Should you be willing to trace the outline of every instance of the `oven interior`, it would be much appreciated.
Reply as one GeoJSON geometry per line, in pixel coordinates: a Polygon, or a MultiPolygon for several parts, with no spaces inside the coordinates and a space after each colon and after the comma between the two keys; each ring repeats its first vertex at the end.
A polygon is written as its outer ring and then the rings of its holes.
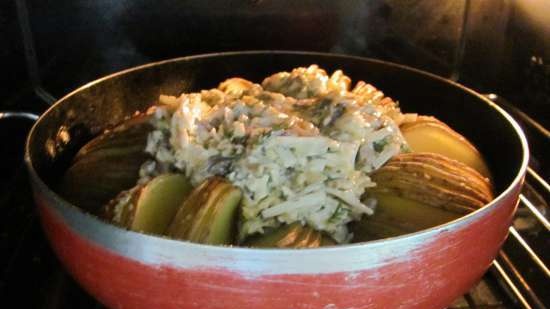
{"type": "Polygon", "coordinates": [[[517,215],[507,241],[490,270],[472,290],[454,303],[450,308],[550,308],[550,295],[547,291],[550,280],[550,226],[549,222],[550,180],[550,131],[550,16],[550,3],[544,0],[498,1],[375,0],[371,1],[280,1],[258,0],[222,1],[108,1],[62,1],[9,0],[0,2],[0,37],[4,38],[0,56],[3,71],[0,81],[5,94],[0,101],[0,110],[23,112],[16,114],[0,113],[0,135],[2,142],[0,172],[0,242],[3,253],[0,258],[0,299],[6,303],[18,304],[22,308],[103,308],[73,281],[53,255],[39,225],[22,160],[23,144],[33,119],[32,113],[41,113],[53,102],[84,83],[114,72],[148,62],[194,54],[238,50],[297,50],[331,52],[376,58],[416,67],[462,83],[482,93],[508,111],[522,126],[530,143],[531,160],[517,215]]]}

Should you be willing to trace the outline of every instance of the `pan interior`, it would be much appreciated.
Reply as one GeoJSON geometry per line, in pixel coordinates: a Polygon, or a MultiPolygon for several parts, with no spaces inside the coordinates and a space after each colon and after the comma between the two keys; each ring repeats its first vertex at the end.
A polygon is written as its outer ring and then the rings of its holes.
{"type": "Polygon", "coordinates": [[[399,102],[403,111],[435,116],[448,124],[475,144],[484,156],[492,172],[497,195],[509,186],[520,171],[523,155],[521,140],[513,125],[488,101],[467,89],[432,75],[400,66],[368,59],[315,53],[258,52],[254,53],[233,53],[175,59],[128,70],[102,79],[82,87],[64,98],[44,114],[29,137],[28,152],[32,165],[38,174],[51,188],[55,188],[75,152],[89,139],[103,130],[116,124],[137,111],[142,111],[155,102],[160,94],[177,95],[181,93],[215,87],[226,78],[237,76],[261,83],[262,78],[273,73],[311,64],[317,64],[329,72],[340,68],[355,81],[363,80],[374,85],[399,102]]]}

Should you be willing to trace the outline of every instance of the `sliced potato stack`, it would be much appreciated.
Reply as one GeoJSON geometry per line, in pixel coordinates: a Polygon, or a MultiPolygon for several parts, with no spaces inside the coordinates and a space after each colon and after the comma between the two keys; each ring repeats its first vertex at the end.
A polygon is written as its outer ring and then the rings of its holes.
{"type": "Polygon", "coordinates": [[[121,191],[130,189],[136,184],[140,167],[149,157],[144,151],[146,145],[148,132],[153,129],[149,122],[151,115],[139,115],[125,121],[111,130],[100,135],[83,146],[76,155],[71,166],[65,174],[61,184],[61,191],[70,202],[92,213],[97,213],[100,206],[106,203],[121,191]]]}
{"type": "Polygon", "coordinates": [[[308,226],[303,226],[299,221],[291,224],[282,226],[272,231],[268,231],[262,235],[254,235],[245,241],[244,245],[252,247],[269,248],[293,248],[297,249],[304,248],[316,248],[322,246],[336,245],[335,243],[330,237],[326,236],[319,232],[308,226]]]}
{"type": "Polygon", "coordinates": [[[363,218],[361,221],[350,223],[350,229],[354,235],[353,242],[360,242],[396,236],[414,232],[452,221],[462,215],[456,213],[426,205],[422,203],[409,199],[400,197],[387,193],[377,193],[369,193],[369,196],[377,199],[378,203],[375,212],[373,216],[363,218]]]}
{"type": "Polygon", "coordinates": [[[194,189],[183,175],[177,174],[165,174],[156,177],[144,185],[139,185],[132,189],[124,192],[103,207],[103,217],[111,222],[128,229],[151,234],[166,235],[170,237],[199,243],[232,245],[236,228],[235,224],[236,210],[241,198],[241,190],[219,177],[210,178],[194,189]]]}
{"type": "Polygon", "coordinates": [[[489,180],[481,175],[475,170],[460,162],[435,153],[402,153],[393,158],[381,168],[374,172],[371,177],[377,186],[368,190],[367,195],[377,199],[378,204],[374,215],[354,225],[355,241],[363,241],[399,235],[420,230],[448,222],[485,205],[493,199],[492,189],[489,180]]]}
{"type": "Polygon", "coordinates": [[[460,162],[435,153],[404,153],[396,156],[370,176],[377,185],[371,192],[387,193],[399,197],[406,198],[420,202],[430,206],[444,209],[453,212],[464,214],[481,207],[492,200],[492,191],[489,181],[473,169],[460,162]]]}
{"type": "Polygon", "coordinates": [[[366,195],[377,200],[378,204],[374,215],[352,225],[356,241],[364,241],[400,235],[431,227],[451,221],[488,203],[493,199],[492,187],[489,178],[489,170],[481,155],[469,141],[442,122],[433,117],[421,116],[415,122],[404,124],[401,130],[412,151],[395,156],[381,168],[371,175],[372,180],[377,183],[376,187],[369,189],[366,195]]]}
{"type": "Polygon", "coordinates": [[[168,229],[166,234],[170,237],[177,239],[188,240],[193,242],[209,244],[232,244],[236,229],[236,222],[237,206],[239,205],[242,195],[239,189],[220,177],[214,177],[207,180],[197,187],[185,201],[178,211],[168,229]]]}
{"type": "Polygon", "coordinates": [[[136,231],[154,234],[163,234],[178,210],[192,189],[191,185],[183,175],[175,174],[166,174],[155,177],[145,185],[139,185],[128,191],[123,192],[104,207],[103,212],[104,218],[120,226],[136,231]]]}

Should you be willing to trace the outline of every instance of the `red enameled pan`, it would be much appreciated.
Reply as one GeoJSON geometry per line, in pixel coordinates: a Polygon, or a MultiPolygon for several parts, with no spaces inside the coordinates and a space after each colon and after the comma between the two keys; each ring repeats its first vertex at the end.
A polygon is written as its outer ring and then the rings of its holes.
{"type": "Polygon", "coordinates": [[[444,308],[468,290],[485,273],[506,237],[515,211],[528,160],[528,150],[525,137],[514,120],[500,108],[476,92],[450,81],[419,70],[376,60],[331,54],[292,52],[233,52],[180,58],[145,65],[108,76],[88,84],[65,96],[41,116],[29,135],[26,147],[26,162],[45,233],[63,264],[85,289],[108,307],[142,309],[209,308],[301,309],[312,308],[339,309],[382,308],[444,308]],[[328,71],[341,69],[354,80],[365,80],[400,102],[402,110],[436,116],[464,135],[477,146],[486,159],[492,172],[496,191],[496,199],[481,209],[452,222],[412,234],[370,242],[315,249],[295,250],[238,248],[202,245],[131,232],[111,225],[69,203],[56,193],[56,185],[74,151],[87,139],[135,112],[144,110],[162,94],[178,95],[182,92],[214,87],[227,77],[240,76],[257,82],[271,73],[316,63],[328,71]]]}

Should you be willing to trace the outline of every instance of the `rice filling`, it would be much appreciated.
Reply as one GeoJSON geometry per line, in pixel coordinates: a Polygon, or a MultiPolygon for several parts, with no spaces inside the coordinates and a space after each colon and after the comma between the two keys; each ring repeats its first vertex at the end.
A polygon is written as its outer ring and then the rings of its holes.
{"type": "Polygon", "coordinates": [[[156,175],[168,172],[184,173],[195,186],[213,175],[223,176],[243,191],[243,198],[239,221],[239,239],[285,224],[300,222],[329,235],[338,243],[348,243],[353,235],[347,230],[347,223],[358,220],[363,216],[373,214],[376,202],[364,194],[366,188],[375,186],[368,175],[394,156],[409,149],[399,129],[399,123],[415,118],[415,114],[401,114],[398,104],[370,85],[360,81],[351,91],[349,78],[338,70],[330,76],[323,70],[313,65],[271,75],[259,84],[236,78],[225,81],[217,88],[194,93],[185,93],[178,97],[161,95],[158,106],[154,107],[154,130],[149,135],[145,151],[153,155],[154,160],[144,163],[140,171],[140,181],[144,182],[156,175]]]}

